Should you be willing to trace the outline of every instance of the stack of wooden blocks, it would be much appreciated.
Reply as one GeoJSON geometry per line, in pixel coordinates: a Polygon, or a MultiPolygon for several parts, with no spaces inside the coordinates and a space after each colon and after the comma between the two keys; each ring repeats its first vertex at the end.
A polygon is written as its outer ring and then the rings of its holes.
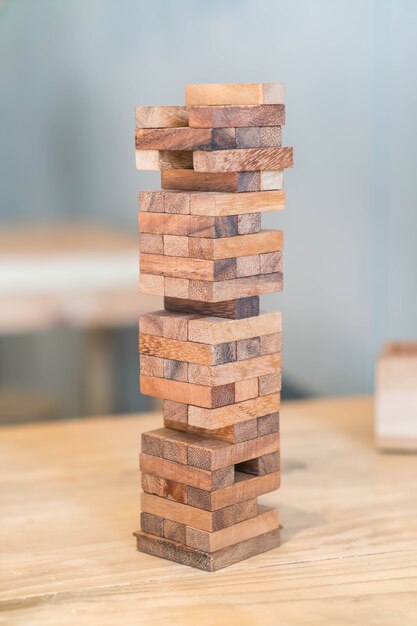
{"type": "Polygon", "coordinates": [[[164,428],[143,434],[140,461],[143,493],[140,531],[135,532],[138,550],[206,570],[216,570],[279,545],[279,518],[276,510],[257,504],[257,497],[280,487],[279,422],[281,378],[281,313],[260,313],[258,296],[282,290],[282,231],[261,230],[261,213],[284,209],[283,169],[292,166],[292,148],[280,146],[285,110],[282,84],[255,84],[247,85],[187,85],[185,106],[136,108],[136,168],[161,170],[162,191],[140,192],[141,293],[164,296],[164,310],[140,317],[140,385],[142,393],[164,399],[164,428]]]}

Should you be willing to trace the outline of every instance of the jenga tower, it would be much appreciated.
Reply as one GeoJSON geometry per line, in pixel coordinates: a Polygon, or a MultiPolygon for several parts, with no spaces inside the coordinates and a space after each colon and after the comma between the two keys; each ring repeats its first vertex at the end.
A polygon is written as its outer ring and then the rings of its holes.
{"type": "Polygon", "coordinates": [[[187,85],[186,106],[138,107],[136,114],[136,163],[139,170],[162,170],[162,191],[141,192],[139,220],[140,240],[141,293],[163,296],[165,310],[141,316],[139,341],[141,393],[164,399],[164,428],[143,434],[140,467],[142,473],[141,530],[136,531],[137,550],[212,572],[280,545],[279,512],[257,503],[257,497],[280,487],[279,424],[281,378],[281,313],[259,311],[259,295],[282,290],[282,231],[261,229],[261,213],[284,209],[283,169],[292,166],[292,148],[280,146],[285,110],[282,84],[250,84],[246,85],[187,85]]]}

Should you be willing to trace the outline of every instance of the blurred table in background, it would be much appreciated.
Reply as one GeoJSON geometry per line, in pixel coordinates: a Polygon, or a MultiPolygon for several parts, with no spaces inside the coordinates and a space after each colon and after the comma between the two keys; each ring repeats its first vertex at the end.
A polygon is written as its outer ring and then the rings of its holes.
{"type": "MultiPolygon", "coordinates": [[[[97,225],[81,225],[61,223],[50,227],[20,227],[2,226],[0,233],[0,335],[34,332],[59,327],[86,329],[82,363],[83,396],[86,400],[86,414],[98,414],[111,411],[112,393],[110,337],[112,328],[135,324],[139,313],[161,308],[161,298],[141,298],[138,292],[138,243],[136,237],[126,232],[97,225]]],[[[12,399],[16,396],[16,390],[5,389],[0,395],[0,408],[3,400],[2,414],[13,413],[12,399]]],[[[33,403],[36,408],[37,400],[33,396],[33,403]]]]}
{"type": "Polygon", "coordinates": [[[212,574],[136,552],[132,531],[139,526],[139,485],[138,458],[140,433],[162,425],[161,414],[96,418],[55,423],[7,427],[0,430],[0,451],[4,468],[0,476],[3,506],[1,519],[2,563],[0,606],[5,624],[51,626],[136,624],[161,626],[264,625],[286,624],[308,626],[377,624],[381,626],[417,624],[417,509],[416,490],[417,456],[380,454],[375,450],[373,438],[373,405],[370,397],[284,402],[281,413],[282,445],[282,489],[261,497],[261,502],[279,507],[283,530],[283,546],[212,574]]]}

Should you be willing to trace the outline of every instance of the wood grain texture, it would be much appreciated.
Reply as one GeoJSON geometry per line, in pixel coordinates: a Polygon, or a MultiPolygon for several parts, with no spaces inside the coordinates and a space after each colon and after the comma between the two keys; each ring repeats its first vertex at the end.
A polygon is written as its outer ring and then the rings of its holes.
{"type": "Polygon", "coordinates": [[[175,542],[139,531],[135,532],[138,551],[186,565],[207,571],[213,572],[280,546],[280,530],[278,529],[211,553],[203,552],[175,542]]]}
{"type": "Polygon", "coordinates": [[[263,376],[259,377],[258,381],[259,383],[259,396],[267,396],[271,394],[277,394],[281,389],[281,371],[276,373],[263,376]]]}
{"type": "MultiPolygon", "coordinates": [[[[182,405],[186,407],[187,415],[185,420],[178,419],[178,416],[174,415],[170,417],[164,417],[164,426],[170,428],[199,435],[203,437],[211,437],[232,443],[238,443],[253,439],[258,436],[259,429],[258,424],[259,418],[236,424],[221,429],[211,430],[191,426],[187,423],[188,415],[188,405],[182,405]]],[[[271,430],[268,433],[264,427],[262,434],[269,434],[277,431],[271,430]]]]}
{"type": "Polygon", "coordinates": [[[148,295],[165,296],[164,278],[163,276],[149,275],[144,274],[146,273],[141,273],[139,277],[139,287],[140,293],[148,295]]]}
{"type": "Polygon", "coordinates": [[[279,436],[276,432],[268,435],[235,444],[209,438],[195,444],[191,443],[188,447],[188,465],[212,471],[247,461],[260,456],[279,451],[279,436]]]}
{"type": "Polygon", "coordinates": [[[208,128],[225,127],[260,126],[283,126],[285,123],[285,104],[267,104],[265,105],[238,105],[188,106],[189,120],[189,126],[192,128],[204,129],[208,128]]]}
{"type": "Polygon", "coordinates": [[[190,211],[192,214],[209,215],[240,215],[246,213],[283,210],[285,207],[285,191],[279,188],[278,190],[253,192],[243,192],[239,194],[231,193],[209,192],[204,193],[190,192],[190,211]]]}
{"type": "Polygon", "coordinates": [[[280,394],[277,393],[252,399],[231,405],[226,408],[220,407],[214,410],[207,410],[203,409],[199,406],[190,406],[188,412],[188,423],[193,426],[210,429],[214,429],[226,427],[235,423],[241,422],[272,413],[280,411],[280,394]]]}
{"type": "Polygon", "coordinates": [[[214,282],[191,280],[189,281],[188,298],[192,300],[199,300],[203,302],[220,302],[224,301],[282,291],[283,285],[282,273],[278,272],[269,274],[250,277],[246,277],[214,282]]]}
{"type": "Polygon", "coordinates": [[[186,527],[185,537],[185,544],[200,550],[206,551],[210,553],[258,536],[266,532],[279,528],[279,516],[277,511],[269,507],[264,507],[260,506],[256,516],[226,528],[213,532],[209,532],[194,528],[186,527]]]}
{"type": "Polygon", "coordinates": [[[238,222],[238,235],[251,234],[258,233],[261,228],[261,213],[250,213],[246,214],[237,216],[238,222]]]}
{"type": "Polygon", "coordinates": [[[195,172],[207,172],[211,173],[222,172],[241,172],[282,170],[293,166],[293,149],[289,147],[272,147],[268,148],[256,148],[232,150],[220,150],[216,152],[211,152],[195,151],[193,154],[193,165],[195,172]]]}
{"type": "Polygon", "coordinates": [[[285,100],[284,87],[284,83],[259,83],[257,84],[187,84],[185,90],[185,101],[187,105],[229,105],[236,104],[245,105],[268,104],[284,104],[285,100]]]}
{"type": "Polygon", "coordinates": [[[206,343],[212,345],[243,340],[254,337],[258,337],[270,333],[280,332],[282,329],[282,314],[278,312],[262,312],[257,316],[240,320],[226,320],[221,318],[211,317],[199,317],[188,320],[188,337],[192,342],[206,343]]]}
{"type": "Polygon", "coordinates": [[[215,386],[223,385],[256,377],[273,373],[281,367],[281,353],[276,353],[263,356],[258,356],[254,358],[249,358],[219,365],[210,366],[191,363],[189,368],[188,375],[188,379],[190,383],[197,383],[202,385],[215,386]]]}
{"type": "Polygon", "coordinates": [[[236,360],[236,344],[233,342],[226,342],[213,345],[205,343],[199,343],[191,341],[184,341],[152,335],[139,334],[139,352],[142,356],[149,355],[153,357],[159,357],[163,359],[172,359],[205,365],[217,365],[236,360]]]}
{"type": "Polygon", "coordinates": [[[278,147],[280,147],[282,143],[282,128],[278,126],[256,126],[254,127],[244,127],[236,128],[236,148],[240,149],[245,148],[278,147]]]}
{"type": "MultiPolygon", "coordinates": [[[[241,269],[245,266],[245,262],[240,259],[248,256],[259,255],[259,253],[267,253],[281,251],[283,247],[283,231],[263,230],[259,232],[216,239],[188,238],[188,256],[191,258],[200,258],[214,260],[220,259],[237,258],[237,263],[241,269]]],[[[260,259],[258,259],[259,270],[258,275],[261,268],[260,259]]]]}
{"type": "Polygon", "coordinates": [[[176,150],[180,151],[209,150],[235,148],[236,143],[235,138],[235,132],[233,128],[196,128],[180,127],[178,128],[159,128],[155,129],[143,128],[137,128],[135,135],[135,144],[137,150],[158,150],[165,151],[176,150]]]}
{"type": "MultiPolygon", "coordinates": [[[[140,469],[143,474],[147,474],[200,489],[204,491],[213,492],[217,489],[221,489],[234,483],[234,467],[224,468],[215,471],[211,471],[184,464],[178,463],[152,455],[140,453],[140,469]]],[[[176,499],[171,490],[171,499],[176,499]]]]}
{"type": "Polygon", "coordinates": [[[259,456],[259,457],[248,460],[236,465],[236,471],[246,473],[257,476],[260,476],[275,472],[280,470],[280,452],[274,452],[259,456]]]}
{"type": "Polygon", "coordinates": [[[203,315],[220,317],[231,319],[242,319],[252,317],[258,315],[259,311],[259,296],[250,296],[252,297],[239,298],[232,300],[214,303],[195,300],[165,297],[164,300],[164,305],[167,310],[179,312],[192,312],[203,315]]]}
{"type": "MultiPolygon", "coordinates": [[[[174,501],[185,503],[187,502],[187,493],[188,487],[186,484],[142,472],[141,477],[141,484],[143,491],[169,499],[176,500],[174,501]]],[[[151,458],[151,465],[155,463],[151,458]]]]}
{"type": "Polygon", "coordinates": [[[163,236],[159,234],[145,233],[139,233],[139,245],[140,251],[144,253],[159,254],[164,254],[164,241],[163,236]]]}
{"type": "Polygon", "coordinates": [[[255,378],[247,379],[235,382],[235,402],[240,402],[258,397],[259,393],[258,382],[258,377],[255,378]]]}
{"type": "Polygon", "coordinates": [[[214,281],[231,279],[236,278],[236,259],[232,258],[228,258],[214,261],[210,260],[176,257],[154,254],[140,254],[140,269],[146,274],[151,274],[162,275],[177,278],[184,278],[192,280],[214,281]]]}
{"type": "Polygon", "coordinates": [[[213,408],[222,406],[234,403],[234,384],[229,384],[216,387],[209,387],[202,385],[180,382],[172,380],[140,375],[140,387],[141,393],[155,397],[194,405],[198,407],[213,408]]]}
{"type": "Polygon", "coordinates": [[[248,172],[217,172],[211,173],[182,169],[174,170],[170,169],[161,171],[161,187],[165,190],[196,191],[219,192],[256,192],[272,190],[281,190],[283,187],[283,170],[248,172]]]}
{"type": "Polygon", "coordinates": [[[136,126],[139,128],[158,128],[181,127],[188,127],[188,114],[187,107],[183,106],[138,106],[136,109],[136,126]]]}
{"type": "Polygon", "coordinates": [[[225,216],[221,217],[189,215],[176,215],[146,212],[139,212],[139,231],[142,233],[149,233],[177,235],[185,235],[189,237],[200,237],[207,238],[228,237],[233,236],[238,234],[238,225],[237,216],[225,216]]]}
{"type": "Polygon", "coordinates": [[[150,335],[186,341],[188,338],[188,322],[196,317],[194,314],[178,313],[165,310],[143,314],[139,316],[139,332],[145,335],[150,335]]]}
{"type": "Polygon", "coordinates": [[[192,153],[188,151],[162,150],[136,150],[135,155],[136,169],[139,170],[146,171],[170,169],[193,169],[193,160],[192,153]]]}

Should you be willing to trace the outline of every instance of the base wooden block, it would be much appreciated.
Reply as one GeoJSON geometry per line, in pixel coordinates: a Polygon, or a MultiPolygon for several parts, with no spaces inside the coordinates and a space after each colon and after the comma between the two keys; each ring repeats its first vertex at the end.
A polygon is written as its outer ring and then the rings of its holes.
{"type": "Polygon", "coordinates": [[[137,540],[137,550],[141,552],[207,571],[213,572],[280,546],[280,529],[276,529],[258,536],[210,553],[192,548],[168,539],[162,538],[140,531],[133,533],[137,540]]]}

